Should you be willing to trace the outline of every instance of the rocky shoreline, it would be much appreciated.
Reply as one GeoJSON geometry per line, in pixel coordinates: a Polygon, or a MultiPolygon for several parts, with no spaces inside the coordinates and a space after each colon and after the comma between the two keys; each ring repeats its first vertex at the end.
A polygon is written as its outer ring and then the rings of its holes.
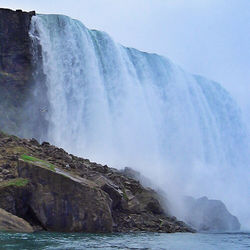
{"type": "Polygon", "coordinates": [[[1,132],[0,137],[0,208],[11,214],[22,219],[31,225],[34,231],[40,230],[66,232],[89,232],[93,233],[100,232],[127,232],[144,231],[172,233],[177,232],[194,232],[194,230],[168,213],[163,207],[159,195],[152,189],[143,187],[140,183],[123,172],[72,155],[46,142],[39,144],[35,139],[29,140],[7,135],[1,132]]]}

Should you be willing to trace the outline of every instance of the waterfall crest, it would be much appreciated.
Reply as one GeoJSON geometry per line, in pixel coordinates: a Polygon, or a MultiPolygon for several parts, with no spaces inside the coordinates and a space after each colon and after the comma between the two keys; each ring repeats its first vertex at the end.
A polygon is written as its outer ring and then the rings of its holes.
{"type": "Polygon", "coordinates": [[[136,168],[162,188],[168,189],[170,193],[175,194],[207,195],[224,200],[235,213],[241,213],[245,216],[247,212],[236,210],[240,203],[244,207],[249,202],[249,195],[247,191],[249,179],[245,176],[249,152],[247,134],[241,119],[240,112],[230,95],[218,84],[205,78],[187,73],[166,58],[155,54],[150,54],[116,44],[106,33],[88,29],[80,22],[61,15],[39,15],[32,18],[31,36],[40,44],[42,49],[43,71],[46,76],[47,97],[50,105],[48,110],[47,119],[49,123],[48,140],[56,145],[64,148],[70,152],[86,158],[118,168],[129,166],[136,168]],[[243,180],[241,184],[233,182],[239,178],[243,180]]]}

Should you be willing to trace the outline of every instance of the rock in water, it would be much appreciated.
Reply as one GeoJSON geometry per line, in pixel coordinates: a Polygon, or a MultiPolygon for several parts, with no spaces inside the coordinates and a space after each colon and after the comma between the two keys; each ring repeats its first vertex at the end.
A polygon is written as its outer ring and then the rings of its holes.
{"type": "Polygon", "coordinates": [[[225,205],[219,200],[210,200],[206,197],[198,198],[200,199],[195,199],[191,197],[185,197],[185,205],[187,206],[187,210],[186,221],[193,227],[199,231],[235,231],[240,230],[240,224],[237,218],[230,213],[227,209],[225,205]]]}
{"type": "Polygon", "coordinates": [[[30,186],[31,196],[29,204],[38,219],[44,228],[51,231],[74,232],[87,232],[91,233],[102,232],[112,232],[112,217],[110,208],[111,202],[108,195],[98,187],[95,183],[83,178],[75,176],[51,166],[47,167],[46,163],[40,162],[36,162],[32,163],[19,160],[18,165],[18,172],[20,177],[27,178],[31,181],[30,186]]]}
{"type": "Polygon", "coordinates": [[[29,233],[34,232],[34,231],[30,224],[24,220],[10,213],[9,213],[3,209],[0,208],[0,231],[14,232],[29,233]]]}

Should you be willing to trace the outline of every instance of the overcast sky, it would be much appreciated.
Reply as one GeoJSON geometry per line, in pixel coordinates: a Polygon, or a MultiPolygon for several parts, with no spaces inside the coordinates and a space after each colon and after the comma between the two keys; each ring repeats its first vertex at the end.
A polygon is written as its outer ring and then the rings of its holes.
{"type": "Polygon", "coordinates": [[[105,31],[111,35],[116,41],[124,45],[134,47],[138,49],[150,52],[155,52],[166,56],[189,72],[200,74],[217,81],[221,83],[243,104],[250,103],[250,0],[40,0],[0,0],[0,7],[7,7],[15,9],[20,8],[24,10],[35,10],[39,13],[51,13],[64,14],[80,20],[88,27],[105,31]]]}

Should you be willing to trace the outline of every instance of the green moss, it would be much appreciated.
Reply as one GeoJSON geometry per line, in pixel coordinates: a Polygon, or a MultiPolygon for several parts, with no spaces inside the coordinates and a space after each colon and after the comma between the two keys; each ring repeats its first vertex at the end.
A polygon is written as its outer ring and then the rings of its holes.
{"type": "Polygon", "coordinates": [[[23,154],[22,156],[21,154],[21,159],[27,162],[32,162],[41,164],[41,165],[46,167],[51,170],[55,172],[55,166],[52,164],[48,162],[37,158],[32,156],[30,156],[23,154]]]}
{"type": "Polygon", "coordinates": [[[122,187],[123,197],[126,198],[124,199],[128,201],[129,200],[124,187],[123,189],[122,187]]]}
{"type": "Polygon", "coordinates": [[[0,183],[0,187],[15,186],[22,187],[26,186],[29,182],[29,180],[28,179],[18,178],[17,179],[9,180],[10,181],[5,181],[0,183]]]}
{"type": "Polygon", "coordinates": [[[159,220],[161,221],[159,225],[161,227],[162,227],[164,223],[165,222],[161,219],[159,220]]]}

